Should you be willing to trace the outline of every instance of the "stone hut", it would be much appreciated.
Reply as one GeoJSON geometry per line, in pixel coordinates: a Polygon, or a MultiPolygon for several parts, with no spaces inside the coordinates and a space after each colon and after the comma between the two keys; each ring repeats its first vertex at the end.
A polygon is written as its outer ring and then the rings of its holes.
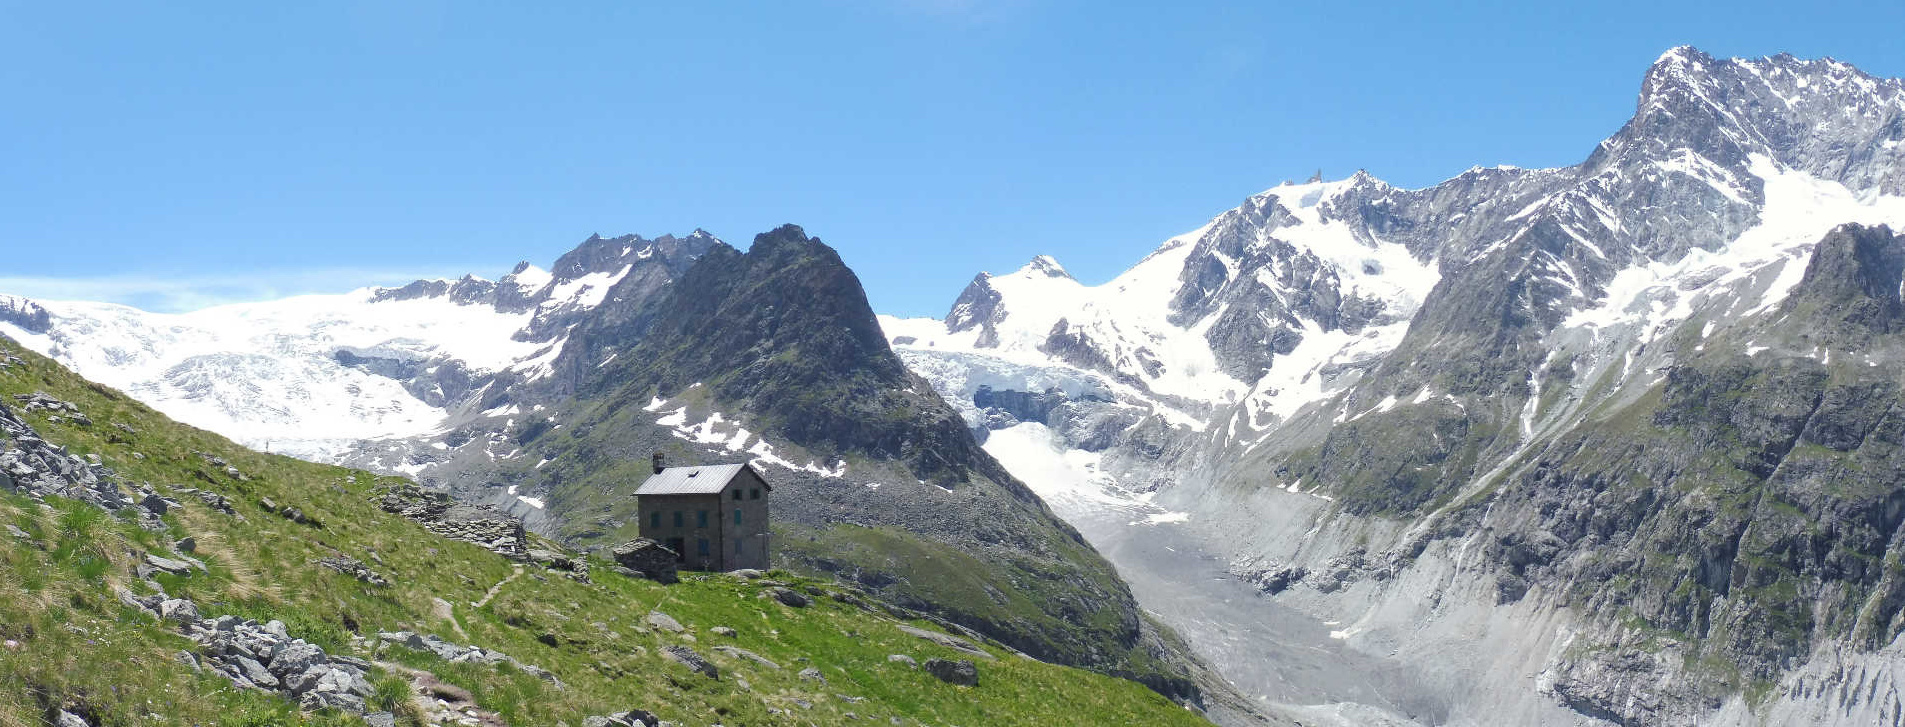
{"type": "Polygon", "coordinates": [[[640,535],[660,543],[676,553],[677,562],[682,569],[722,572],[746,568],[766,570],[769,566],[771,551],[769,528],[769,495],[772,488],[757,470],[747,463],[681,467],[663,467],[658,455],[653,474],[637,489],[640,535]]]}

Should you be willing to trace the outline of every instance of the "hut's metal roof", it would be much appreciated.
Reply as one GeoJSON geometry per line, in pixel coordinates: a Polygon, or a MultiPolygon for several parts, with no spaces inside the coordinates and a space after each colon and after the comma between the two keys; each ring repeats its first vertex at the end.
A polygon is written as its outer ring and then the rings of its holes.
{"type": "Polygon", "coordinates": [[[733,464],[683,467],[669,467],[647,479],[636,491],[637,495],[717,494],[748,465],[744,463],[733,464]]]}

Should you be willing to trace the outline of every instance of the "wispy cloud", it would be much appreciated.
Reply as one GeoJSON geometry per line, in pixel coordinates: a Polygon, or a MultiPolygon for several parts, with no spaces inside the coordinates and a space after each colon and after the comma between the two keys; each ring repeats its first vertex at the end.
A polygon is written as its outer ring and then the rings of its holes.
{"type": "Polygon", "coordinates": [[[419,279],[458,277],[464,273],[448,270],[376,270],[352,268],[236,271],[212,275],[141,273],[75,277],[0,276],[0,292],[44,300],[109,302],[156,312],[186,312],[224,304],[261,301],[313,293],[340,293],[368,286],[397,286],[419,279]]]}

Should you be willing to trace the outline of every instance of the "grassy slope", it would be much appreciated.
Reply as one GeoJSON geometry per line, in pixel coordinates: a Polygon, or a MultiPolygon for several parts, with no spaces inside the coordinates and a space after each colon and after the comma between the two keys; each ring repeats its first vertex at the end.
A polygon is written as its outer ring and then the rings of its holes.
{"type": "MultiPolygon", "coordinates": [[[[1101,670],[1183,692],[1181,670],[1155,655],[1163,646],[1142,641],[1126,646],[1119,639],[1130,628],[1121,612],[1080,594],[1125,592],[1115,573],[1089,548],[1050,529],[1024,528],[1039,540],[1036,546],[961,547],[891,525],[836,524],[816,528],[783,508],[775,511],[776,564],[823,578],[830,571],[887,585],[880,592],[905,606],[933,612],[1027,650],[1040,643],[1048,648],[1042,659],[1092,664],[1101,670]]],[[[574,516],[559,535],[579,545],[615,544],[640,535],[632,489],[649,474],[644,447],[632,448],[623,459],[600,455],[604,446],[576,432],[629,431],[645,425],[640,406],[600,404],[569,419],[592,423],[543,435],[528,455],[505,465],[501,479],[548,477],[565,483],[550,494],[551,505],[574,516]],[[550,462],[539,470],[533,465],[546,457],[550,462]]],[[[695,451],[670,438],[653,444],[676,462],[700,461],[695,451]]],[[[777,494],[777,507],[802,496],[815,500],[825,492],[783,487],[777,494]]],[[[849,465],[856,473],[892,469],[891,463],[855,458],[849,465]]],[[[800,461],[820,459],[790,445],[781,452],[800,461]]],[[[789,473],[775,468],[769,477],[785,485],[789,473]]],[[[703,403],[693,403],[690,420],[704,416],[703,403]]],[[[1000,512],[996,519],[1006,522],[1018,513],[1000,512]]]]}
{"type": "MultiPolygon", "coordinates": [[[[41,390],[75,403],[98,424],[89,428],[50,423],[39,413],[23,415],[49,440],[82,454],[97,453],[128,482],[194,486],[228,495],[243,520],[213,512],[191,497],[165,518],[174,532],[159,537],[78,503],[53,503],[50,510],[17,495],[0,498],[0,520],[33,534],[29,543],[0,534],[0,638],[18,642],[0,655],[0,726],[38,724],[47,705],[82,708],[106,724],[279,724],[299,721],[289,704],[273,696],[237,690],[220,677],[193,675],[172,656],[192,643],[115,601],[113,586],[143,587],[128,576],[132,548],[164,552],[168,539],[192,534],[211,574],[165,581],[171,595],[192,597],[206,613],[283,619],[293,634],[338,653],[371,656],[353,645],[352,635],[407,628],[498,650],[555,672],[567,686],[560,690],[512,669],[445,664],[414,652],[387,648],[375,656],[432,670],[514,724],[578,724],[583,716],[640,707],[685,724],[835,723],[849,712],[884,723],[892,716],[907,724],[1198,724],[1202,720],[1135,683],[1013,657],[982,663],[979,688],[956,688],[886,659],[888,654],[955,657],[956,653],[900,633],[897,622],[824,597],[809,609],[792,609],[753,597],[759,587],[718,576],[668,587],[621,578],[598,566],[594,586],[530,571],[507,584],[482,609],[470,606],[512,573],[512,563],[475,546],[446,541],[369,504],[378,484],[370,474],[251,452],[209,433],[179,425],[122,395],[94,385],[1,339],[0,346],[29,362],[0,372],[0,396],[41,390]],[[638,625],[651,608],[663,609],[688,625],[700,649],[725,670],[721,681],[708,680],[659,657],[659,647],[681,639],[638,625]],[[311,563],[339,552],[363,560],[395,584],[377,589],[311,563]],[[257,506],[259,496],[300,507],[324,526],[297,525],[257,506]],[[776,672],[712,652],[727,642],[756,652],[785,666],[776,672]],[[239,482],[204,464],[200,451],[224,457],[251,479],[239,482]],[[437,597],[451,603],[466,640],[432,610],[437,597]],[[824,686],[796,678],[810,664],[827,676],[824,686]],[[719,624],[737,630],[732,640],[707,632],[719,624]],[[769,706],[792,711],[794,717],[770,715],[769,706]],[[108,425],[133,426],[130,436],[108,425]]],[[[313,723],[352,722],[342,716],[317,716],[313,723]]]]}
{"type": "Polygon", "coordinates": [[[948,618],[1039,658],[1136,678],[1170,695],[1192,698],[1197,694],[1182,665],[1172,665],[1161,634],[1144,624],[1135,600],[1112,566],[977,444],[956,412],[892,354],[857,278],[833,250],[791,225],[758,236],[747,254],[720,245],[698,260],[651,311],[654,325],[637,336],[615,323],[584,323],[559,367],[579,371],[576,398],[552,410],[561,426],[524,422],[518,458],[485,465],[484,482],[516,484],[540,494],[565,521],[554,534],[582,548],[620,542],[636,534],[632,489],[647,477],[651,452],[681,464],[732,461],[738,454],[722,446],[690,446],[653,424],[662,414],[644,410],[659,396],[667,410],[687,406],[686,421],[701,421],[715,411],[736,414],[791,462],[847,462],[848,477],[832,479],[770,467],[778,565],[819,577],[848,577],[896,602],[948,618]],[[635,342],[631,349],[590,348],[589,341],[635,342]]]}

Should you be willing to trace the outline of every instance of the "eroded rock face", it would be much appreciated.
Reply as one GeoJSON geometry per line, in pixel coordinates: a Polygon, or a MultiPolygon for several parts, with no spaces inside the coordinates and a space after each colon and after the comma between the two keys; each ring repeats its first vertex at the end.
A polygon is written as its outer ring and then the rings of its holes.
{"type": "Polygon", "coordinates": [[[0,321],[11,323],[31,333],[45,333],[51,325],[51,317],[47,310],[38,304],[28,299],[5,295],[0,295],[0,321]]]}
{"type": "Polygon", "coordinates": [[[1003,297],[990,286],[990,274],[979,273],[961,293],[946,316],[944,322],[950,332],[957,333],[977,327],[982,330],[975,344],[982,349],[998,346],[998,335],[995,324],[1004,313],[999,307],[1003,297]]]}
{"type": "MultiPolygon", "coordinates": [[[[1002,414],[997,425],[987,424],[992,429],[1006,428],[1021,422],[1034,422],[1058,426],[1055,415],[1070,411],[1066,405],[1074,403],[1074,399],[1056,386],[1041,392],[1033,392],[1010,390],[996,390],[988,385],[980,385],[972,397],[973,405],[989,415],[1002,414]]],[[[1087,394],[1076,401],[1083,403],[1106,403],[1106,399],[1087,394]]]]}

